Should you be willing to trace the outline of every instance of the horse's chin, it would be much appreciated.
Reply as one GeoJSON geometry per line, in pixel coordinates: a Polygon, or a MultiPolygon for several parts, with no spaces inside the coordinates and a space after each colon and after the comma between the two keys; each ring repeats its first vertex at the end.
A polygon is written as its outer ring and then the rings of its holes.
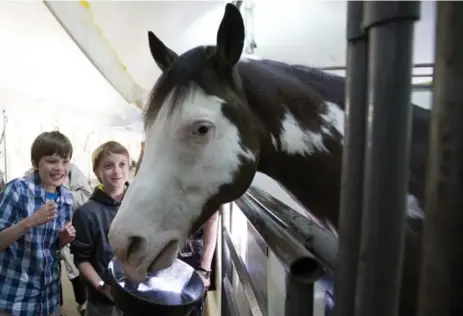
{"type": "Polygon", "coordinates": [[[147,273],[141,269],[131,269],[124,266],[122,267],[126,278],[129,282],[136,283],[140,283],[144,282],[147,278],[147,273]]]}

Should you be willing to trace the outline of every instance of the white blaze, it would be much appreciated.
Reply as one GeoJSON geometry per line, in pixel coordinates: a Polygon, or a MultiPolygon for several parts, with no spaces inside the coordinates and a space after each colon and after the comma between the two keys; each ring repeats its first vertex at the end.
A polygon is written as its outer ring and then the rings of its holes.
{"type": "MultiPolygon", "coordinates": [[[[234,172],[238,170],[241,164],[240,155],[255,161],[254,153],[242,148],[237,127],[222,114],[222,100],[206,95],[200,88],[191,92],[184,101],[169,117],[168,113],[170,104],[163,105],[154,123],[146,135],[146,146],[142,164],[137,175],[127,191],[122,204],[112,224],[110,234],[111,245],[126,247],[126,241],[131,236],[142,236],[148,240],[149,256],[156,256],[162,249],[167,241],[174,239],[181,241],[187,236],[190,227],[200,214],[205,203],[210,197],[217,193],[221,185],[231,183],[234,179],[234,172]],[[192,143],[191,124],[199,119],[215,124],[215,133],[206,144],[192,143]]],[[[145,252],[142,257],[148,256],[145,252]]],[[[170,97],[166,102],[170,102],[170,97]]]]}

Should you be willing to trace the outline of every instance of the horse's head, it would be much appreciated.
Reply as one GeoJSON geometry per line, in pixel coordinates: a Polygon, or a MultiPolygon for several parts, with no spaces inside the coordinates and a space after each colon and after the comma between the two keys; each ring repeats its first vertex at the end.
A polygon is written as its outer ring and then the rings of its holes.
{"type": "Polygon", "coordinates": [[[234,200],[243,194],[249,186],[255,174],[259,157],[260,136],[259,125],[247,106],[235,65],[240,59],[244,41],[244,24],[241,14],[235,6],[228,4],[218,31],[216,46],[197,47],[179,56],[163,44],[153,33],[149,33],[150,50],[154,59],[163,72],[153,89],[145,116],[146,141],[144,156],[138,173],[127,191],[123,202],[110,228],[109,238],[113,251],[131,280],[142,280],[147,272],[168,267],[176,257],[178,246],[193,232],[199,228],[224,203],[234,200]]]}

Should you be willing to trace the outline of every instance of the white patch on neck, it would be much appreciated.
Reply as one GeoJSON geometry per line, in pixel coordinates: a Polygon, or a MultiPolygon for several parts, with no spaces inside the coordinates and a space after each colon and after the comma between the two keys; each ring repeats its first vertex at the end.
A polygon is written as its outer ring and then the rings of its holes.
{"type": "Polygon", "coordinates": [[[250,54],[243,53],[241,56],[240,61],[245,62],[249,62],[249,60],[253,60],[260,61],[264,59],[262,57],[250,54]]]}
{"type": "Polygon", "coordinates": [[[325,102],[327,112],[320,117],[325,121],[327,126],[322,128],[323,133],[332,136],[331,133],[327,127],[333,127],[344,137],[345,125],[345,115],[344,111],[340,108],[338,104],[330,102],[325,102]]]}
{"type": "Polygon", "coordinates": [[[272,134],[270,135],[272,144],[274,146],[275,150],[278,150],[278,144],[276,139],[274,135],[272,134]]]}
{"type": "Polygon", "coordinates": [[[408,194],[407,197],[407,216],[414,219],[424,219],[425,217],[424,213],[420,205],[418,200],[414,195],[408,194]]]}
{"type": "Polygon", "coordinates": [[[296,154],[305,155],[310,155],[316,152],[328,152],[323,142],[323,134],[307,130],[303,130],[291,112],[286,108],[285,114],[282,123],[282,132],[279,137],[281,146],[280,150],[292,155],[296,154]]]}

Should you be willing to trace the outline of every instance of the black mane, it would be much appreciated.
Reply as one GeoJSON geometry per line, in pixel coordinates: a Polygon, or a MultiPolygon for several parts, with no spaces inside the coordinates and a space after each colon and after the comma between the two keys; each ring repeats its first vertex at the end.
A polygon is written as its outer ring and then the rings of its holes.
{"type": "MultiPolygon", "coordinates": [[[[270,85],[276,88],[287,90],[290,94],[293,86],[299,89],[303,86],[311,88],[320,100],[336,103],[342,108],[344,107],[344,78],[324,71],[317,68],[300,65],[293,65],[267,59],[259,60],[248,59],[239,63],[238,68],[244,71],[238,71],[244,80],[250,82],[262,80],[272,81],[270,85]]],[[[170,108],[170,113],[178,107],[191,90],[193,84],[207,90],[208,85],[204,80],[204,70],[216,50],[214,46],[200,46],[190,50],[179,56],[169,69],[162,73],[150,94],[147,108],[144,115],[145,128],[152,123],[161,107],[169,96],[171,97],[170,108]]],[[[253,84],[254,89],[257,84],[253,84]]]]}
{"type": "Polygon", "coordinates": [[[325,101],[326,101],[338,104],[342,109],[344,108],[345,92],[344,77],[329,73],[319,68],[296,64],[288,64],[281,62],[265,59],[258,61],[288,75],[297,77],[303,84],[311,87],[319,93],[325,101]]]}
{"type": "Polygon", "coordinates": [[[193,83],[201,86],[201,77],[205,61],[205,56],[211,56],[213,52],[213,47],[200,46],[190,50],[179,56],[169,69],[162,73],[152,90],[151,90],[148,102],[148,106],[144,114],[144,120],[145,128],[152,123],[161,107],[169,96],[173,99],[169,103],[170,108],[168,112],[172,113],[182,102],[191,90],[193,83]]]}

